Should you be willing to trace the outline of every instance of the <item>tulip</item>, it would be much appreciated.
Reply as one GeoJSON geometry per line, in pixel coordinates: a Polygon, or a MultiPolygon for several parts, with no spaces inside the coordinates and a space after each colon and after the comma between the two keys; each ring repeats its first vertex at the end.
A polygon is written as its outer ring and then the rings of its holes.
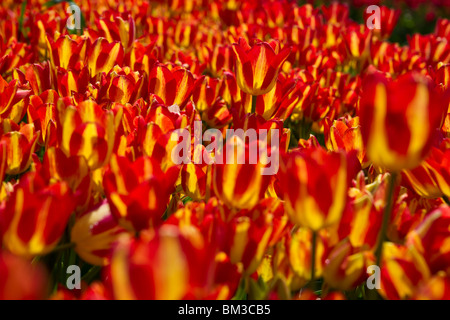
{"type": "Polygon", "coordinates": [[[356,165],[354,152],[348,156],[343,152],[327,154],[322,148],[313,148],[294,151],[283,156],[280,167],[279,179],[287,213],[292,222],[302,227],[308,228],[312,231],[311,250],[311,274],[310,279],[315,279],[316,264],[317,234],[321,229],[335,225],[340,219],[346,203],[347,189],[354,172],[360,168],[359,161],[356,165]]]}
{"type": "Polygon", "coordinates": [[[241,101],[241,92],[238,87],[235,75],[232,72],[224,71],[223,76],[223,82],[220,94],[228,105],[233,105],[233,104],[241,101]]]}
{"type": "Polygon", "coordinates": [[[110,42],[117,41],[121,42],[126,54],[130,50],[133,45],[135,38],[135,22],[132,16],[130,14],[127,20],[119,16],[112,16],[114,15],[106,11],[105,18],[95,20],[99,33],[96,38],[103,37],[110,42]]]}
{"type": "Polygon", "coordinates": [[[219,91],[221,87],[221,82],[217,79],[213,78],[205,77],[202,83],[193,90],[192,99],[194,103],[197,110],[201,113],[207,111],[214,103],[217,99],[219,95],[219,91]]]}
{"type": "Polygon", "coordinates": [[[304,286],[307,282],[305,279],[298,276],[291,266],[288,247],[289,235],[286,235],[286,237],[282,238],[273,249],[268,250],[263,261],[258,269],[258,274],[266,283],[271,284],[273,288],[276,288],[277,294],[280,298],[289,299],[291,296],[291,291],[297,291],[304,286]]]}
{"type": "Polygon", "coordinates": [[[207,63],[208,69],[214,77],[220,77],[224,72],[224,70],[232,70],[235,63],[235,58],[232,47],[229,45],[217,45],[211,50],[207,47],[204,49],[208,52],[208,56],[207,63]]]}
{"type": "Polygon", "coordinates": [[[364,27],[356,26],[358,27],[351,27],[346,30],[344,37],[347,48],[351,57],[358,59],[364,59],[369,55],[370,51],[370,46],[371,38],[372,34],[370,30],[364,27]]]}
{"type": "Polygon", "coordinates": [[[92,193],[94,184],[91,177],[91,172],[88,167],[86,159],[82,156],[73,156],[67,157],[61,149],[53,147],[49,147],[44,154],[42,170],[39,172],[43,177],[52,183],[57,181],[66,183],[73,192],[75,196],[77,205],[76,210],[78,212],[83,211],[88,205],[90,200],[95,197],[92,193]]]}
{"type": "Polygon", "coordinates": [[[393,300],[413,298],[416,288],[420,283],[429,279],[430,275],[430,271],[422,255],[412,248],[402,247],[389,242],[384,243],[383,256],[383,265],[380,276],[381,286],[379,292],[383,298],[393,300]]]}
{"type": "Polygon", "coordinates": [[[324,16],[330,24],[342,24],[346,22],[349,16],[349,8],[347,4],[342,4],[338,2],[334,2],[329,6],[328,7],[324,5],[320,8],[323,12],[324,16]]]}
{"type": "Polygon", "coordinates": [[[159,163],[161,168],[163,172],[176,168],[182,163],[187,161],[189,155],[187,149],[188,144],[190,136],[188,131],[182,131],[174,130],[158,137],[153,147],[151,157],[159,163]],[[181,153],[180,146],[184,147],[183,148],[181,153]],[[175,152],[178,151],[178,154],[175,152]]]}
{"type": "Polygon", "coordinates": [[[142,76],[140,76],[138,72],[131,72],[129,68],[123,68],[115,67],[108,75],[106,78],[107,83],[105,84],[106,90],[104,99],[107,98],[106,100],[110,102],[116,102],[122,104],[130,103],[134,103],[136,96],[139,96],[141,94],[143,83],[142,76]]]}
{"type": "Polygon", "coordinates": [[[323,271],[324,281],[333,288],[341,290],[349,290],[361,284],[367,277],[367,267],[374,264],[374,259],[373,255],[370,251],[358,250],[352,247],[348,240],[344,240],[336,245],[330,253],[329,253],[326,264],[323,271]]]}
{"type": "Polygon", "coordinates": [[[103,283],[99,282],[94,282],[82,293],[81,300],[111,300],[110,292],[106,289],[103,283]]]}
{"type": "Polygon", "coordinates": [[[325,123],[325,140],[327,148],[333,151],[344,150],[349,153],[352,150],[356,150],[358,159],[364,168],[368,165],[362,140],[361,129],[358,116],[353,118],[349,117],[334,120],[331,125],[329,121],[325,123]]]}
{"type": "Polygon", "coordinates": [[[148,74],[155,63],[159,54],[158,53],[158,47],[155,47],[155,42],[150,43],[145,45],[137,41],[135,41],[133,45],[129,54],[129,63],[126,59],[125,63],[133,70],[136,71],[144,72],[148,74]]]}
{"type": "MultiPolygon", "coordinates": [[[[439,149],[433,147],[429,156],[421,165],[419,168],[429,173],[419,181],[427,186],[426,190],[428,194],[423,195],[422,191],[422,196],[428,195],[427,198],[446,197],[450,197],[450,172],[449,168],[450,154],[450,149],[445,149],[445,143],[443,143],[439,149]]],[[[409,175],[410,173],[405,172],[405,175],[409,175]]],[[[415,184],[416,188],[417,184],[415,184]]]]}
{"type": "Polygon", "coordinates": [[[229,254],[231,263],[235,264],[239,262],[243,264],[244,275],[249,275],[256,271],[264,256],[263,256],[269,243],[273,228],[270,222],[265,215],[261,215],[258,219],[254,220],[251,219],[247,216],[239,216],[234,218],[228,223],[227,240],[227,248],[229,248],[229,254]]]}
{"type": "Polygon", "coordinates": [[[0,232],[3,236],[3,245],[12,253],[29,258],[38,255],[44,255],[50,252],[55,248],[64,232],[66,226],[70,215],[74,209],[75,204],[73,196],[68,186],[64,183],[58,183],[48,186],[37,172],[30,172],[19,181],[0,213],[0,232]]]}
{"type": "Polygon", "coordinates": [[[315,260],[312,264],[313,253],[311,248],[313,235],[309,229],[305,228],[299,228],[294,233],[289,243],[289,252],[288,250],[290,266],[297,276],[305,281],[305,283],[315,279],[311,279],[312,270],[311,269],[313,264],[315,268],[314,274],[316,279],[322,276],[326,256],[328,251],[329,250],[325,233],[320,234],[315,244],[315,260]]]}
{"type": "MultiPolygon", "coordinates": [[[[373,30],[374,34],[378,35],[382,38],[387,39],[392,33],[395,27],[400,16],[401,12],[400,10],[391,9],[385,6],[380,6],[380,19],[379,23],[381,28],[373,30]]],[[[364,21],[367,21],[371,14],[365,11],[364,16],[364,21]]]]}
{"type": "Polygon", "coordinates": [[[180,118],[180,114],[172,111],[172,110],[162,105],[157,104],[149,108],[147,115],[145,119],[148,122],[156,124],[160,129],[162,134],[166,134],[178,127],[180,118]]]}
{"type": "Polygon", "coordinates": [[[339,240],[347,238],[353,247],[358,248],[369,246],[371,248],[375,247],[382,221],[382,205],[384,205],[384,197],[386,186],[386,178],[379,183],[378,179],[370,185],[365,185],[365,179],[364,174],[361,170],[357,177],[357,185],[349,190],[349,199],[337,229],[339,240]]]}
{"type": "Polygon", "coordinates": [[[61,284],[58,284],[57,288],[53,294],[48,298],[49,300],[64,301],[69,301],[76,300],[80,297],[79,296],[81,290],[70,290],[61,284]]]}
{"type": "Polygon", "coordinates": [[[216,283],[220,278],[215,278],[215,268],[222,259],[218,259],[208,254],[208,249],[201,235],[196,228],[192,227],[179,228],[173,225],[166,225],[155,231],[143,234],[137,239],[120,239],[113,253],[110,264],[107,268],[107,285],[115,299],[145,299],[170,300],[207,298],[222,287],[227,283],[216,283]]]}
{"type": "Polygon", "coordinates": [[[197,77],[201,77],[204,72],[206,67],[205,63],[201,63],[194,52],[186,52],[185,50],[175,49],[175,51],[172,55],[172,57],[170,60],[173,66],[180,66],[184,68],[189,69],[190,72],[197,77]]]}
{"type": "MultiPolygon", "coordinates": [[[[210,163],[210,160],[206,160],[204,163],[198,164],[191,162],[183,165],[180,172],[181,178],[181,185],[183,189],[187,196],[194,200],[198,201],[203,199],[207,199],[211,196],[212,186],[212,167],[206,163],[210,163]]],[[[205,148],[199,144],[200,154],[204,155],[203,154],[205,148]]]]}
{"type": "Polygon", "coordinates": [[[0,139],[1,142],[6,144],[6,152],[2,154],[6,159],[6,174],[14,175],[19,174],[27,170],[31,164],[32,156],[35,150],[39,132],[35,132],[33,124],[26,124],[17,131],[11,131],[3,135],[0,139]]]}
{"type": "Polygon", "coordinates": [[[355,153],[347,155],[343,152],[327,153],[323,148],[313,148],[293,151],[283,156],[280,165],[280,169],[279,176],[287,213],[293,223],[297,224],[315,231],[331,226],[339,222],[346,204],[347,192],[349,185],[351,179],[360,167],[355,158],[355,153]]]}
{"type": "MultiPolygon", "coordinates": [[[[32,62],[34,54],[27,52],[31,47],[22,42],[18,42],[15,38],[13,41],[8,41],[11,43],[8,50],[2,52],[2,56],[0,58],[0,74],[4,74],[13,73],[14,69],[26,64],[32,62]]],[[[5,19],[10,19],[6,18],[2,18],[5,19]]]]}
{"type": "Polygon", "coordinates": [[[274,87],[280,68],[290,53],[291,48],[286,47],[281,50],[279,43],[275,41],[267,42],[258,42],[251,47],[244,38],[240,38],[238,42],[233,44],[233,48],[236,55],[236,74],[237,82],[241,90],[248,94],[255,96],[267,93],[274,87]]]}
{"type": "Polygon", "coordinates": [[[442,63],[446,64],[450,63],[450,48],[448,45],[447,41],[441,41],[441,39],[432,34],[426,35],[416,34],[408,37],[408,42],[411,50],[419,52],[420,56],[428,63],[432,64],[433,66],[442,63]]]}
{"type": "Polygon", "coordinates": [[[121,65],[123,61],[124,50],[122,44],[119,42],[110,42],[104,38],[101,37],[96,40],[89,49],[87,55],[87,64],[91,77],[98,77],[99,73],[104,72],[108,72],[116,65],[121,65]]]}
{"type": "Polygon", "coordinates": [[[450,278],[445,275],[438,274],[432,277],[424,283],[420,284],[416,290],[415,295],[414,293],[413,299],[418,300],[450,300],[450,278]]]}
{"type": "Polygon", "coordinates": [[[449,102],[447,93],[437,89],[429,79],[414,73],[407,73],[394,80],[389,80],[380,73],[371,73],[364,79],[363,88],[363,94],[360,103],[361,130],[368,157],[374,164],[393,171],[393,176],[388,190],[380,241],[376,251],[378,266],[381,260],[383,245],[392,205],[394,185],[397,171],[416,168],[430,151],[433,136],[442,123],[444,113],[449,102]]]}
{"type": "Polygon", "coordinates": [[[31,265],[29,261],[28,261],[3,250],[0,253],[0,300],[36,300],[45,299],[47,294],[47,274],[44,267],[39,264],[35,265],[31,265]]]}
{"type": "Polygon", "coordinates": [[[3,181],[5,176],[7,161],[7,145],[5,141],[1,141],[0,139],[0,177],[1,181],[3,181]]]}
{"type": "Polygon", "coordinates": [[[166,106],[170,106],[174,104],[178,105],[182,109],[186,104],[197,86],[203,81],[203,76],[196,80],[195,81],[191,72],[181,67],[178,67],[171,70],[163,64],[157,64],[150,70],[149,81],[149,92],[155,94],[160,97],[166,106]]]}
{"type": "Polygon", "coordinates": [[[316,137],[313,135],[311,133],[309,139],[305,140],[306,139],[299,139],[297,148],[298,147],[301,151],[301,149],[311,149],[320,147],[320,144],[316,137]]]}
{"type": "Polygon", "coordinates": [[[238,136],[233,136],[223,147],[223,152],[216,155],[216,159],[213,165],[213,183],[214,191],[218,198],[224,202],[228,207],[236,209],[251,209],[263,198],[270,182],[270,176],[261,174],[261,170],[265,168],[260,159],[257,159],[255,164],[250,163],[249,149],[257,147],[256,143],[251,145],[242,141],[238,136]],[[217,159],[222,156],[221,164],[217,159]]]}
{"type": "Polygon", "coordinates": [[[112,153],[115,141],[116,128],[122,115],[122,108],[115,116],[112,110],[103,110],[102,107],[91,100],[86,100],[75,106],[65,106],[61,103],[58,103],[59,118],[57,124],[59,133],[58,135],[60,147],[67,156],[84,156],[90,169],[97,169],[108,163],[112,153]]]}
{"type": "Polygon", "coordinates": [[[76,69],[76,65],[80,63],[80,61],[84,61],[86,55],[87,41],[86,37],[79,37],[75,39],[67,35],[60,37],[54,41],[51,37],[47,37],[47,45],[50,56],[51,65],[55,70],[57,66],[67,70],[72,69],[76,69]]]}
{"type": "Polygon", "coordinates": [[[269,242],[268,246],[271,247],[275,246],[289,231],[292,226],[289,222],[287,215],[285,213],[284,206],[282,201],[276,197],[267,197],[260,202],[251,212],[251,216],[254,220],[258,219],[261,215],[265,217],[266,221],[272,223],[272,231],[269,242]]]}
{"type": "Polygon", "coordinates": [[[430,150],[433,135],[436,129],[440,128],[443,119],[443,115],[447,108],[449,103],[448,97],[434,87],[429,79],[417,74],[406,74],[393,81],[377,73],[366,76],[363,85],[363,93],[360,103],[360,118],[362,135],[368,158],[375,164],[390,170],[395,171],[417,167],[430,150]]]}
{"type": "Polygon", "coordinates": [[[447,206],[441,206],[428,214],[421,224],[409,233],[406,238],[406,244],[418,251],[426,260],[430,269],[433,274],[441,271],[450,272],[450,251],[446,244],[450,235],[450,208],[447,206]]]}
{"type": "MultiPolygon", "coordinates": [[[[287,80],[285,77],[279,76],[276,83],[270,91],[262,95],[259,95],[256,100],[256,105],[255,112],[267,120],[275,118],[287,119],[291,114],[300,97],[300,93],[301,87],[294,81],[287,80]]],[[[252,100],[250,95],[242,94],[244,107],[247,113],[251,112],[252,104],[251,106],[252,100]]]]}
{"type": "Polygon", "coordinates": [[[25,71],[25,77],[29,82],[32,89],[35,95],[39,95],[45,91],[52,88],[51,83],[51,78],[50,67],[48,62],[41,64],[33,64],[27,67],[25,71]]]}
{"type": "Polygon", "coordinates": [[[8,118],[12,120],[17,123],[19,123],[25,114],[26,110],[27,100],[26,98],[30,95],[31,91],[25,88],[21,87],[19,82],[17,80],[13,80],[9,83],[4,80],[0,74],[0,115],[2,119],[8,118]]]}
{"type": "MultiPolygon", "coordinates": [[[[431,159],[428,159],[423,162],[417,168],[410,170],[405,170],[402,172],[402,176],[405,180],[405,184],[413,190],[422,197],[431,199],[436,198],[442,197],[443,194],[435,177],[439,175],[439,179],[444,182],[443,177],[439,172],[440,164],[436,171],[430,168],[430,164],[431,159]]],[[[433,149],[432,154],[436,152],[433,149]]]]}
{"type": "Polygon", "coordinates": [[[163,173],[158,163],[154,160],[148,157],[141,157],[134,162],[130,162],[127,158],[115,156],[113,156],[109,168],[104,175],[103,182],[106,196],[110,205],[112,214],[123,227],[130,231],[137,232],[152,227],[156,227],[162,223],[162,216],[167,206],[176,179],[178,175],[178,169],[174,167],[166,173],[163,173]]]}
{"type": "Polygon", "coordinates": [[[108,203],[104,200],[94,208],[78,217],[71,231],[71,240],[75,245],[75,250],[82,259],[91,264],[102,266],[109,264],[111,252],[114,244],[121,235],[127,232],[121,227],[120,227],[111,212],[108,203]]]}
{"type": "Polygon", "coordinates": [[[96,87],[89,83],[90,77],[88,66],[84,66],[80,71],[76,70],[69,70],[67,71],[61,68],[57,68],[56,80],[57,84],[57,90],[61,97],[73,96],[78,99],[83,99],[86,98],[81,95],[82,92],[85,97],[90,96],[96,99],[98,95],[98,91],[96,87]]]}
{"type": "Polygon", "coordinates": [[[436,72],[436,76],[435,81],[437,85],[442,85],[444,89],[448,89],[450,86],[450,64],[443,64],[439,66],[436,72]]]}
{"type": "Polygon", "coordinates": [[[203,122],[204,120],[208,126],[212,128],[217,128],[219,129],[224,127],[229,124],[232,120],[232,115],[224,101],[222,99],[218,98],[210,108],[206,111],[201,114],[203,122]]]}
{"type": "Polygon", "coordinates": [[[439,18],[436,25],[436,32],[435,32],[438,37],[444,38],[448,38],[450,35],[450,20],[439,18]]]}
{"type": "Polygon", "coordinates": [[[33,123],[37,131],[40,131],[38,142],[41,145],[49,146],[50,145],[56,145],[57,134],[56,125],[56,103],[59,98],[59,96],[57,92],[53,90],[48,90],[37,96],[31,96],[27,112],[28,121],[33,123]]]}

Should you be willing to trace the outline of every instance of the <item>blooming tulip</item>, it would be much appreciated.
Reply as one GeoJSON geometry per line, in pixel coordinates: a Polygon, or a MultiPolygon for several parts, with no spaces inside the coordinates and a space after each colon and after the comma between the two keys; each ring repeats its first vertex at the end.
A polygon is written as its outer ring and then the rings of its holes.
{"type": "Polygon", "coordinates": [[[373,73],[366,77],[363,84],[363,92],[360,104],[360,118],[362,135],[368,158],[373,163],[389,170],[398,171],[404,169],[411,169],[418,166],[430,150],[433,136],[442,123],[444,113],[449,105],[449,97],[433,86],[431,80],[418,74],[408,73],[395,80],[389,80],[384,76],[378,73],[373,73]]]}
{"type": "Polygon", "coordinates": [[[242,91],[248,94],[256,96],[269,92],[275,84],[280,68],[290,53],[290,48],[286,47],[281,50],[279,43],[275,41],[267,42],[258,42],[251,47],[244,38],[240,38],[238,42],[232,45],[236,56],[236,72],[237,82],[242,91]]]}

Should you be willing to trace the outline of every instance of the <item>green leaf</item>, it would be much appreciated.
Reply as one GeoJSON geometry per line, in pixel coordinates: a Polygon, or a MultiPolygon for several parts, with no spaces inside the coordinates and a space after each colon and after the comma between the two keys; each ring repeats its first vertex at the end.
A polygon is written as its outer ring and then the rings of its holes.
{"type": "Polygon", "coordinates": [[[43,6],[47,8],[49,8],[60,3],[67,2],[69,1],[61,0],[53,0],[46,2],[43,6]]]}
{"type": "Polygon", "coordinates": [[[246,283],[245,278],[242,278],[239,286],[232,300],[246,300],[247,298],[247,294],[245,289],[246,285],[245,285],[246,283]]]}
{"type": "Polygon", "coordinates": [[[22,35],[26,40],[27,38],[27,34],[24,29],[23,26],[23,24],[25,13],[26,8],[27,4],[28,1],[26,0],[22,3],[21,9],[20,16],[18,20],[19,24],[19,30],[21,31],[22,35]]]}
{"type": "Polygon", "coordinates": [[[182,200],[183,204],[187,204],[185,203],[190,202],[194,200],[188,196],[184,197],[182,200]]]}

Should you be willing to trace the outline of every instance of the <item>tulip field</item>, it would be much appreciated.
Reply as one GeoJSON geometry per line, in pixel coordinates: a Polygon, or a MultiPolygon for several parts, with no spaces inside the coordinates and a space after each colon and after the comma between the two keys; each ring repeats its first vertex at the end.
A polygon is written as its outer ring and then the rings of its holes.
{"type": "Polygon", "coordinates": [[[303,1],[277,0],[1,0],[0,13],[0,300],[429,300],[450,300],[450,1],[395,0],[303,1]]]}

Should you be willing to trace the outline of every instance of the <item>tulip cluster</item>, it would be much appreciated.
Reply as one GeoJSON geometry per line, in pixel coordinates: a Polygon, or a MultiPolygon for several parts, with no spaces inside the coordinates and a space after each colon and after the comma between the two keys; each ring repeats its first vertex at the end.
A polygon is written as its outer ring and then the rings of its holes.
{"type": "Polygon", "coordinates": [[[107,0],[75,1],[81,11],[67,14],[67,2],[38,0],[3,0],[0,7],[0,299],[366,299],[450,299],[450,19],[439,18],[432,34],[410,34],[403,45],[390,39],[406,5],[414,9],[420,1],[394,1],[399,7],[380,6],[380,29],[373,29],[350,18],[353,4],[364,5],[365,1],[319,5],[279,0],[246,1],[190,0],[179,1],[107,0]],[[228,130],[267,132],[268,139],[228,138],[228,130]],[[81,288],[72,288],[68,281],[68,267],[80,267],[81,288]],[[174,160],[174,153],[182,141],[194,151],[181,162],[174,160]],[[261,174],[269,154],[279,170],[270,175],[261,174]],[[268,154],[249,161],[254,145],[266,147],[268,154]],[[199,142],[197,123],[205,129],[199,142]],[[246,161],[237,163],[233,149],[246,161]]]}

